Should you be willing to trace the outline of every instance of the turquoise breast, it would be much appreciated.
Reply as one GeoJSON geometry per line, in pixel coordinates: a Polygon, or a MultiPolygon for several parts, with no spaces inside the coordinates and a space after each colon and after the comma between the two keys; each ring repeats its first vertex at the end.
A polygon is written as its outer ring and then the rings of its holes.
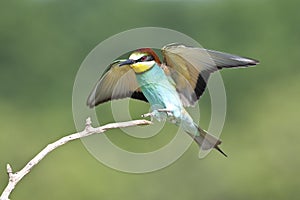
{"type": "Polygon", "coordinates": [[[136,75],[137,79],[137,81],[144,95],[152,107],[169,108],[173,110],[177,110],[177,109],[181,110],[182,106],[182,104],[175,87],[169,81],[163,70],[157,65],[155,64],[151,69],[143,73],[139,74],[136,75]]]}

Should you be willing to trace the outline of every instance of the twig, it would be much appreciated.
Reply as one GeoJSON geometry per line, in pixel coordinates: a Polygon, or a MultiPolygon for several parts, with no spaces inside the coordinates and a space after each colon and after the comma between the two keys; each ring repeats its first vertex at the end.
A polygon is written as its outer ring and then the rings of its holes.
{"type": "Polygon", "coordinates": [[[40,152],[30,161],[28,162],[24,168],[17,172],[13,173],[12,167],[8,164],[7,165],[7,171],[9,178],[8,184],[2,193],[0,197],[0,200],[9,200],[9,196],[14,189],[18,182],[26,175],[30,172],[32,168],[36,165],[47,155],[52,151],[70,141],[89,136],[95,134],[99,134],[104,132],[110,129],[130,127],[133,126],[143,125],[147,125],[151,124],[151,122],[146,120],[135,120],[126,122],[112,123],[99,127],[95,128],[91,126],[91,119],[87,117],[86,121],[85,128],[83,131],[79,132],[63,137],[60,139],[48,145],[40,152]]]}

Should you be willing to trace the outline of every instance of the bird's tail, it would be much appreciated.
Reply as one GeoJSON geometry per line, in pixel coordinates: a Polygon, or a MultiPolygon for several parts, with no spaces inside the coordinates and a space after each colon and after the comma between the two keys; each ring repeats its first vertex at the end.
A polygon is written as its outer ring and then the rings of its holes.
{"type": "Polygon", "coordinates": [[[198,145],[199,145],[200,149],[204,150],[208,150],[214,148],[217,150],[226,157],[228,156],[221,150],[219,146],[222,142],[219,139],[202,129],[195,124],[195,126],[197,126],[199,135],[194,135],[190,134],[198,145]]]}

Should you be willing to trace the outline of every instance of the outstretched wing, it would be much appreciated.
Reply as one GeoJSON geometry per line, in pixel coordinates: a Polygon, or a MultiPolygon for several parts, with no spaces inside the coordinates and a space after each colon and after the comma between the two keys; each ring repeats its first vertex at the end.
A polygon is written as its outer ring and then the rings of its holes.
{"type": "Polygon", "coordinates": [[[166,74],[170,76],[175,82],[177,91],[181,99],[184,106],[193,106],[197,101],[203,93],[206,87],[206,84],[211,73],[218,70],[223,68],[244,67],[258,64],[258,61],[251,59],[238,56],[226,53],[195,47],[188,47],[184,45],[180,44],[170,44],[162,47],[162,54],[164,58],[164,62],[161,67],[164,69],[166,74]]]}
{"type": "Polygon", "coordinates": [[[136,79],[134,71],[128,65],[124,65],[119,68],[119,63],[125,60],[118,60],[110,64],[103,75],[100,79],[95,85],[87,100],[87,105],[91,108],[97,105],[114,99],[118,99],[130,97],[136,99],[142,100],[143,101],[147,101],[143,94],[140,90],[136,79]]]}

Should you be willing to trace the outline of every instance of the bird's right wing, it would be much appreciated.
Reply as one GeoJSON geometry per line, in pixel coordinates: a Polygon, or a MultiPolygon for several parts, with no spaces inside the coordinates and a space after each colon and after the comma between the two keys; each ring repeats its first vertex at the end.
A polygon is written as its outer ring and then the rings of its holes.
{"type": "Polygon", "coordinates": [[[118,66],[123,60],[118,60],[109,65],[104,74],[97,83],[96,83],[87,100],[87,105],[91,108],[99,104],[115,99],[120,99],[129,97],[147,102],[147,101],[140,89],[136,80],[135,74],[133,70],[132,70],[129,65],[118,66]]]}

